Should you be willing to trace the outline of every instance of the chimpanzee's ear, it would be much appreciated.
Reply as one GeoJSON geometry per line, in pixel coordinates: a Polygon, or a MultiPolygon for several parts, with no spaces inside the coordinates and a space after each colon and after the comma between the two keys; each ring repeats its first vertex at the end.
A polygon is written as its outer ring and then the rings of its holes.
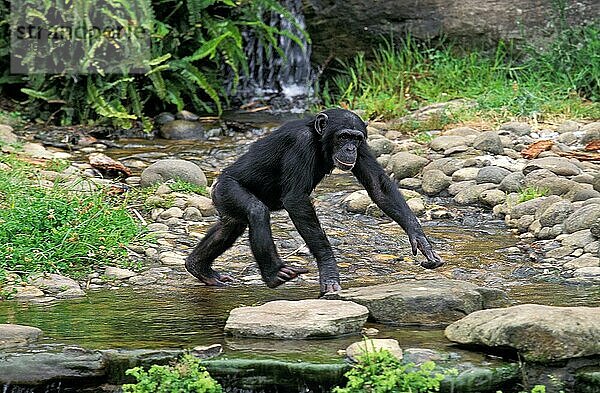
{"type": "Polygon", "coordinates": [[[316,131],[319,135],[323,135],[324,129],[326,125],[328,120],[328,115],[322,112],[317,115],[314,123],[314,127],[316,131]]]}

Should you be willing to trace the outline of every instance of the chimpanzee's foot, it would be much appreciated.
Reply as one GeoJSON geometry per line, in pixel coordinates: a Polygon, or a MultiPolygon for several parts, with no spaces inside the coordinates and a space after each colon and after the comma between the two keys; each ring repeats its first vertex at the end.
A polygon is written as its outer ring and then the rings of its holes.
{"type": "Polygon", "coordinates": [[[185,263],[186,270],[195,277],[199,280],[204,283],[208,286],[216,286],[220,287],[229,285],[226,283],[234,281],[232,277],[226,274],[222,274],[216,271],[211,268],[203,269],[198,269],[197,264],[193,261],[188,258],[185,263]]]}
{"type": "Polygon", "coordinates": [[[295,278],[300,274],[308,273],[310,271],[305,268],[289,266],[283,265],[285,266],[280,267],[276,274],[270,279],[265,279],[266,285],[270,288],[275,288],[295,278]]]}
{"type": "Polygon", "coordinates": [[[325,280],[321,282],[321,291],[319,297],[323,296],[327,293],[331,293],[336,292],[342,290],[342,288],[338,280],[334,279],[328,279],[330,280],[325,280]]]}

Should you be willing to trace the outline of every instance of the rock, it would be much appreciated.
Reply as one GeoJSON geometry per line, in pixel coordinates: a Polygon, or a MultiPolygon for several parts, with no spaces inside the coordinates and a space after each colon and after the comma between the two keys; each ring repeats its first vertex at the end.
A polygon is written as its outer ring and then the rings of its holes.
{"type": "Polygon", "coordinates": [[[11,297],[16,300],[31,300],[29,299],[44,297],[45,295],[43,291],[36,287],[31,285],[22,286],[20,285],[13,286],[9,286],[4,288],[7,292],[12,294],[11,297]]]}
{"type": "Polygon", "coordinates": [[[508,170],[500,167],[494,166],[487,166],[480,169],[479,170],[475,179],[478,184],[485,183],[491,183],[500,184],[505,177],[512,173],[508,170]]]}
{"type": "Polygon", "coordinates": [[[430,148],[437,151],[443,151],[459,146],[467,146],[467,139],[461,136],[442,135],[433,139],[430,143],[430,148]]]}
{"type": "Polygon", "coordinates": [[[171,218],[182,218],[184,213],[182,209],[177,207],[170,207],[172,208],[167,209],[161,213],[159,217],[163,220],[167,220],[171,218]]]}
{"type": "Polygon", "coordinates": [[[355,213],[359,213],[364,214],[368,206],[373,203],[368,194],[365,190],[361,190],[353,192],[349,195],[343,200],[343,204],[348,212],[355,213]]]}
{"type": "Polygon", "coordinates": [[[500,204],[504,203],[506,200],[506,195],[503,191],[495,189],[490,189],[492,190],[487,190],[482,192],[479,196],[479,200],[483,203],[489,206],[493,207],[500,204]]]}
{"type": "Polygon", "coordinates": [[[353,343],[346,348],[346,356],[352,361],[358,363],[359,361],[358,357],[362,356],[370,352],[375,352],[383,350],[387,350],[400,361],[403,357],[402,349],[401,349],[397,340],[393,339],[365,339],[365,340],[353,343]]]}
{"type": "Polygon", "coordinates": [[[437,362],[443,360],[448,360],[449,356],[439,352],[431,349],[417,348],[408,348],[403,351],[404,361],[408,363],[413,363],[416,365],[420,365],[426,362],[432,361],[437,362]]]}
{"type": "Polygon", "coordinates": [[[529,183],[529,186],[536,188],[540,190],[544,190],[548,191],[551,195],[564,195],[571,191],[574,188],[579,188],[580,185],[570,180],[562,177],[555,176],[542,179],[529,183]]]}
{"type": "Polygon", "coordinates": [[[380,138],[376,139],[369,140],[368,144],[375,157],[378,157],[384,154],[391,154],[394,149],[394,143],[386,138],[380,138]]]}
{"type": "Polygon", "coordinates": [[[399,181],[400,180],[408,177],[412,177],[419,173],[419,172],[429,161],[424,158],[408,152],[400,152],[391,156],[388,167],[391,167],[395,180],[399,181]]]}
{"type": "Polygon", "coordinates": [[[42,334],[42,330],[38,328],[23,325],[9,324],[0,324],[0,350],[14,347],[23,346],[38,340],[42,334]]]}
{"type": "Polygon", "coordinates": [[[21,149],[23,154],[34,158],[49,159],[53,159],[54,157],[53,153],[46,149],[43,145],[36,143],[26,142],[21,149]]]}
{"type": "Polygon", "coordinates": [[[487,152],[494,154],[503,154],[503,146],[499,136],[496,132],[490,131],[486,131],[488,132],[483,132],[478,135],[473,142],[473,147],[479,150],[487,152]]]}
{"type": "Polygon", "coordinates": [[[408,200],[407,199],[407,203],[412,212],[417,216],[422,216],[420,215],[424,214],[426,209],[425,204],[422,198],[412,198],[408,200]]]}
{"type": "Polygon", "coordinates": [[[154,119],[155,124],[159,125],[160,126],[173,121],[175,120],[175,116],[172,114],[168,112],[161,112],[161,113],[157,115],[154,119]]]}
{"type": "Polygon", "coordinates": [[[535,215],[537,210],[547,197],[538,197],[518,204],[512,207],[510,211],[510,215],[512,219],[518,219],[524,215],[535,215]]]}
{"type": "Polygon", "coordinates": [[[187,199],[187,206],[197,208],[202,214],[205,217],[213,216],[217,214],[217,211],[213,203],[212,199],[204,196],[195,195],[187,199]]]}
{"type": "Polygon", "coordinates": [[[594,140],[600,140],[600,122],[595,122],[584,125],[581,129],[582,135],[581,142],[582,144],[586,144],[594,140]]]}
{"type": "Polygon", "coordinates": [[[175,120],[161,125],[159,132],[159,136],[165,139],[178,140],[190,139],[193,140],[206,138],[204,126],[200,122],[184,120],[175,120]]]}
{"type": "Polygon", "coordinates": [[[491,189],[495,187],[495,185],[490,183],[485,183],[483,184],[473,185],[462,190],[455,195],[453,199],[456,203],[464,205],[476,203],[478,202],[482,193],[487,190],[491,189]]]}
{"type": "Polygon", "coordinates": [[[63,352],[51,352],[37,351],[29,353],[16,353],[3,355],[1,364],[0,383],[7,384],[34,386],[39,385],[46,385],[58,381],[78,381],[83,386],[84,380],[88,382],[105,376],[105,360],[100,351],[90,351],[75,347],[65,347],[63,352]]]}
{"type": "Polygon", "coordinates": [[[576,122],[571,120],[567,120],[557,127],[556,132],[560,134],[568,133],[572,133],[577,131],[581,128],[580,127],[579,123],[576,122]]]}
{"type": "Polygon", "coordinates": [[[577,175],[581,173],[581,169],[574,164],[566,158],[558,157],[545,157],[543,158],[539,158],[532,160],[527,164],[523,170],[523,173],[526,175],[531,172],[538,169],[546,169],[558,175],[563,176],[573,176],[577,175]]]}
{"type": "Polygon", "coordinates": [[[526,123],[520,122],[509,122],[501,125],[500,130],[500,131],[504,131],[509,132],[515,135],[520,136],[528,135],[531,131],[532,129],[530,125],[526,123]]]}
{"type": "Polygon", "coordinates": [[[194,207],[187,207],[184,211],[183,215],[183,219],[187,221],[201,221],[203,217],[203,216],[202,212],[198,209],[194,207]]]}
{"type": "Polygon", "coordinates": [[[600,238],[600,218],[597,218],[592,224],[590,228],[591,233],[594,237],[599,238],[600,238]]]}
{"type": "Polygon", "coordinates": [[[46,273],[32,276],[31,280],[31,284],[39,288],[48,294],[57,295],[62,292],[69,290],[80,291],[81,289],[78,283],[74,280],[70,278],[56,274],[46,273]]]}
{"type": "Polygon", "coordinates": [[[13,129],[11,126],[0,124],[0,145],[9,144],[14,144],[18,142],[18,140],[17,136],[13,133],[13,129]]]}
{"type": "Polygon", "coordinates": [[[541,224],[545,227],[551,227],[557,224],[562,224],[566,219],[574,210],[573,204],[568,201],[561,201],[553,204],[548,207],[543,212],[539,218],[541,224]]]}
{"type": "Polygon", "coordinates": [[[70,288],[56,294],[55,297],[61,299],[70,299],[75,298],[82,297],[86,295],[84,291],[82,289],[78,288],[70,288]]]}
{"type": "Polygon", "coordinates": [[[417,178],[406,178],[399,181],[398,184],[401,188],[409,189],[411,190],[415,190],[421,188],[422,182],[422,180],[417,178]]]}
{"type": "Polygon", "coordinates": [[[215,357],[220,355],[223,351],[222,344],[213,344],[208,346],[197,346],[192,349],[191,354],[197,358],[203,359],[207,359],[215,357]]]}
{"type": "Polygon", "coordinates": [[[156,162],[142,171],[140,178],[140,186],[145,187],[158,183],[163,183],[171,179],[175,180],[179,179],[199,186],[207,186],[207,179],[200,167],[190,161],[175,159],[164,159],[156,162]]]}
{"type": "Polygon", "coordinates": [[[600,217],[600,204],[588,204],[590,205],[585,205],[571,213],[568,218],[564,221],[563,228],[566,233],[572,233],[583,229],[587,229],[591,227],[600,217]]]}
{"type": "MultiPolygon", "coordinates": [[[[593,267],[583,267],[576,270],[575,269],[574,276],[576,277],[596,280],[600,280],[600,267],[596,266],[591,266],[593,267]]],[[[596,343],[600,342],[600,340],[596,338],[595,337],[596,343]]],[[[600,308],[596,308],[596,310],[599,310],[600,308]]]]}
{"type": "Polygon", "coordinates": [[[325,298],[342,299],[364,305],[369,309],[370,316],[374,321],[387,324],[400,325],[440,326],[453,322],[472,312],[483,308],[505,306],[508,301],[505,293],[499,290],[481,287],[467,282],[447,279],[436,279],[434,280],[404,280],[394,283],[348,289],[332,294],[326,294],[325,298]]]}
{"type": "Polygon", "coordinates": [[[235,336],[286,339],[300,339],[322,337],[329,337],[360,332],[367,319],[368,313],[367,308],[356,303],[337,300],[312,299],[308,300],[292,301],[282,300],[269,302],[261,306],[236,308],[231,311],[225,326],[225,332],[235,336]]]}
{"type": "Polygon", "coordinates": [[[431,170],[441,170],[445,175],[450,176],[458,170],[462,168],[462,162],[454,158],[449,158],[447,157],[445,158],[438,159],[431,162],[423,168],[422,172],[425,173],[431,170]]]}
{"type": "Polygon", "coordinates": [[[124,280],[125,280],[137,275],[137,273],[133,271],[126,269],[115,267],[110,266],[105,269],[104,275],[109,279],[124,280]]]}
{"type": "Polygon", "coordinates": [[[456,322],[447,327],[445,331],[446,337],[450,340],[461,344],[485,346],[492,348],[511,348],[517,351],[527,361],[542,363],[600,354],[600,308],[590,307],[558,307],[529,304],[500,309],[484,310],[475,312],[456,322]]]}
{"type": "Polygon", "coordinates": [[[452,180],[455,182],[458,182],[474,180],[476,179],[480,169],[475,167],[468,167],[466,168],[462,168],[454,172],[452,176],[452,180]]]}
{"type": "Polygon", "coordinates": [[[457,195],[460,192],[466,189],[475,185],[477,185],[476,184],[475,180],[470,180],[468,181],[462,181],[451,184],[448,188],[448,193],[453,196],[457,195]]]}
{"type": "Polygon", "coordinates": [[[422,188],[424,192],[428,195],[435,195],[446,189],[451,183],[451,178],[444,173],[440,170],[433,169],[426,172],[422,180],[422,188]]]}
{"type": "MultiPolygon", "coordinates": [[[[578,269],[590,267],[600,267],[600,258],[587,255],[583,255],[579,257],[564,264],[564,268],[571,269],[578,269]]],[[[581,270],[578,276],[581,276],[581,270]]]]}
{"type": "Polygon", "coordinates": [[[152,232],[167,232],[169,229],[170,228],[166,225],[162,223],[152,223],[147,226],[147,229],[152,232]]]}
{"type": "Polygon", "coordinates": [[[193,121],[197,121],[199,120],[199,116],[189,111],[185,110],[181,110],[175,114],[175,118],[181,120],[193,121]]]}
{"type": "Polygon", "coordinates": [[[561,240],[563,246],[566,246],[576,248],[583,248],[588,244],[593,242],[594,238],[591,234],[590,229],[585,229],[563,236],[561,240]]]}
{"type": "Polygon", "coordinates": [[[580,184],[570,181],[573,185],[571,189],[563,196],[573,202],[584,201],[589,199],[596,198],[600,197],[600,192],[593,189],[586,184],[580,184]]]}

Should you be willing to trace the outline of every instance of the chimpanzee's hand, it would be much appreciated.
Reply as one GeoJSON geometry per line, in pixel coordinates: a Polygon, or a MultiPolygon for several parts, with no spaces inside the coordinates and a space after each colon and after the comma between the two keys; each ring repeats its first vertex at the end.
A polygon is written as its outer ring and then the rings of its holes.
{"type": "Polygon", "coordinates": [[[417,249],[428,259],[422,262],[421,266],[428,269],[433,269],[441,266],[445,263],[438,254],[433,250],[431,245],[425,235],[421,233],[413,233],[408,235],[409,239],[412,249],[413,255],[417,256],[417,249]]]}

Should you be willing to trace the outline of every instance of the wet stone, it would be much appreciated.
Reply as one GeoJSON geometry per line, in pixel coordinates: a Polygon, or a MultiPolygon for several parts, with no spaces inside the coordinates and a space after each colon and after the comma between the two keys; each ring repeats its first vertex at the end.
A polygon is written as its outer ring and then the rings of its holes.
{"type": "Polygon", "coordinates": [[[342,299],[364,305],[369,309],[370,317],[374,320],[381,323],[397,325],[443,326],[457,320],[474,311],[490,307],[501,307],[507,305],[508,299],[503,291],[478,286],[467,282],[447,279],[436,279],[434,280],[403,280],[396,283],[354,288],[331,294],[326,294],[325,298],[342,299]]]}
{"type": "Polygon", "coordinates": [[[589,255],[583,255],[564,264],[563,266],[568,269],[577,269],[589,267],[600,267],[600,258],[592,256],[588,254],[589,255]]]}
{"type": "Polygon", "coordinates": [[[248,337],[259,337],[283,339],[298,339],[322,337],[332,337],[345,334],[359,333],[367,319],[368,313],[367,308],[352,302],[347,302],[338,300],[310,299],[311,300],[290,301],[282,300],[269,302],[261,306],[236,308],[231,311],[225,326],[225,332],[230,335],[248,337]]]}
{"type": "Polygon", "coordinates": [[[12,324],[0,324],[0,349],[4,349],[14,347],[26,345],[32,342],[37,341],[42,334],[42,330],[38,328],[29,326],[12,324]]]}
{"type": "Polygon", "coordinates": [[[354,362],[359,362],[359,357],[369,353],[384,350],[388,351],[396,358],[400,360],[403,358],[403,352],[399,345],[398,341],[394,339],[368,339],[356,342],[347,347],[345,351],[347,357],[354,362]]]}
{"type": "Polygon", "coordinates": [[[105,276],[110,279],[123,280],[130,278],[136,275],[137,273],[130,270],[117,267],[108,267],[105,269],[104,276],[105,276]]]}

